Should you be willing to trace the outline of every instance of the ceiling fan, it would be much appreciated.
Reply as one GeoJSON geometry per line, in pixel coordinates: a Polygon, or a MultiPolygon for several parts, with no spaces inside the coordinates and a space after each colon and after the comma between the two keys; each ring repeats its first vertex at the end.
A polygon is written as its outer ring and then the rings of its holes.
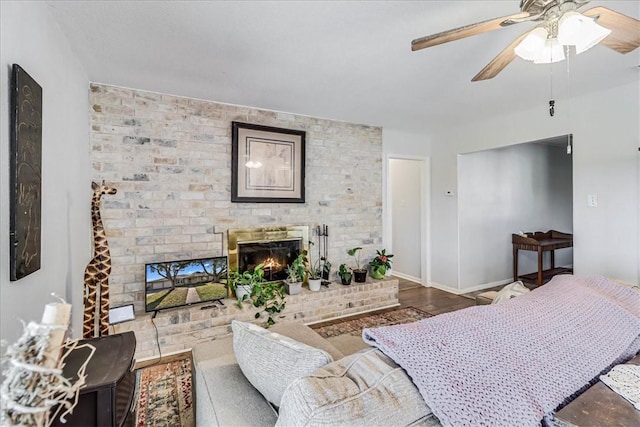
{"type": "Polygon", "coordinates": [[[518,37],[477,74],[471,81],[491,79],[499,73],[517,56],[539,63],[555,62],[564,59],[564,46],[575,45],[576,52],[580,53],[599,43],[622,54],[629,53],[640,46],[640,21],[628,16],[604,7],[593,7],[581,13],[576,11],[590,0],[521,0],[520,5],[521,12],[511,15],[472,24],[413,40],[411,44],[412,51],[418,50],[484,33],[522,22],[539,22],[537,26],[518,37]]]}

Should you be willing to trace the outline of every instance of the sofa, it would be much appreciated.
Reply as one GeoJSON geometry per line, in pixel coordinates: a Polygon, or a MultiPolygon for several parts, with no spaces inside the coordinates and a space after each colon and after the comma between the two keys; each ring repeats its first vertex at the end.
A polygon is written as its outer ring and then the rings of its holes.
{"type": "MultiPolygon", "coordinates": [[[[197,344],[193,349],[196,419],[196,426],[264,426],[309,424],[320,425],[400,425],[397,414],[385,408],[384,401],[390,407],[403,413],[402,425],[417,425],[432,426],[439,425],[411,382],[397,365],[377,350],[363,344],[361,350],[349,354],[355,347],[353,342],[337,347],[327,341],[306,325],[294,322],[279,323],[266,330],[251,324],[233,321],[234,336],[197,344]],[[306,379],[318,374],[323,382],[333,376],[336,386],[332,387],[333,395],[327,396],[324,384],[322,393],[300,389],[309,386],[308,381],[295,381],[296,373],[292,373],[282,386],[287,404],[280,405],[280,420],[277,406],[273,401],[277,401],[268,390],[258,391],[254,383],[260,388],[260,377],[269,376],[280,379],[288,373],[287,360],[281,360],[282,351],[268,350],[261,355],[252,352],[263,345],[244,340],[246,346],[239,351],[238,335],[251,334],[283,337],[293,340],[295,345],[316,349],[320,359],[307,367],[306,379]],[[253,361],[260,371],[253,377],[237,358],[234,349],[234,337],[237,352],[253,361]],[[310,395],[321,395],[321,402],[302,402],[303,410],[297,398],[310,395]],[[264,373],[281,362],[285,365],[274,368],[277,372],[264,373]],[[279,360],[263,360],[272,356],[279,360]]],[[[296,369],[305,362],[298,360],[294,362],[296,369]]],[[[295,354],[284,359],[295,359],[295,354]]],[[[362,342],[361,338],[353,337],[357,341],[362,342]]]]}
{"type": "MultiPolygon", "coordinates": [[[[242,373],[233,350],[233,336],[197,344],[193,349],[194,373],[197,425],[205,427],[222,426],[274,426],[277,419],[277,412],[273,407],[253,386],[242,373]]],[[[292,338],[309,345],[324,349],[337,360],[344,356],[342,352],[329,343],[309,327],[299,323],[287,322],[273,325],[269,330],[292,338]]]]}
{"type": "Polygon", "coordinates": [[[197,426],[327,426],[340,425],[359,426],[396,425],[401,426],[474,425],[523,425],[539,426],[543,419],[550,424],[557,409],[567,404],[615,365],[628,360],[640,352],[640,294],[638,286],[626,286],[601,277],[556,276],[545,286],[498,304],[475,306],[409,324],[365,329],[362,336],[351,339],[370,344],[354,350],[353,342],[327,341],[303,324],[282,322],[267,330],[250,323],[232,321],[232,337],[199,344],[193,349],[197,426]]]}

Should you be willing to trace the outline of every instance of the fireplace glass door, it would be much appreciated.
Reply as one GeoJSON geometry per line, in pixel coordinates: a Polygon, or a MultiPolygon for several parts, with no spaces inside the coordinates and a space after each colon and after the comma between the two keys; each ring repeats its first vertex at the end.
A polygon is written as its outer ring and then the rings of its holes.
{"type": "Polygon", "coordinates": [[[286,240],[262,242],[238,242],[238,271],[252,271],[259,263],[264,263],[265,279],[269,281],[280,280],[284,280],[287,276],[286,269],[300,253],[302,244],[301,238],[292,240],[286,240]]]}

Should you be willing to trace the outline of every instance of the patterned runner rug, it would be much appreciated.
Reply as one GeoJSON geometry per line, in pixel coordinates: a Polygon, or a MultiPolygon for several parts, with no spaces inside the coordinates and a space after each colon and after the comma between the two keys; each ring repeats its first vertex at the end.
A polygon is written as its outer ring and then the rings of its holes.
{"type": "Polygon", "coordinates": [[[147,367],[139,369],[137,373],[138,387],[138,394],[135,399],[136,411],[136,427],[152,426],[157,427],[163,426],[168,427],[195,427],[195,417],[193,401],[192,378],[192,362],[190,356],[186,358],[162,364],[147,367]]]}
{"type": "Polygon", "coordinates": [[[394,309],[379,313],[374,313],[333,321],[327,324],[310,325],[318,334],[325,338],[332,338],[344,335],[348,335],[360,337],[364,328],[387,326],[412,322],[433,316],[433,315],[413,307],[408,307],[394,309]]]}

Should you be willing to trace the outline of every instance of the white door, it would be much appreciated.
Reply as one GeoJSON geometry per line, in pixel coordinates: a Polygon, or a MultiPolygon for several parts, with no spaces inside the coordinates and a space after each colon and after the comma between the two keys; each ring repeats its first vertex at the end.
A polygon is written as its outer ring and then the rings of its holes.
{"type": "Polygon", "coordinates": [[[427,238],[426,234],[427,226],[427,199],[428,159],[395,158],[391,156],[388,161],[388,207],[387,211],[390,218],[388,222],[389,236],[391,243],[391,250],[394,255],[393,262],[393,274],[402,278],[427,285],[427,238]]]}

